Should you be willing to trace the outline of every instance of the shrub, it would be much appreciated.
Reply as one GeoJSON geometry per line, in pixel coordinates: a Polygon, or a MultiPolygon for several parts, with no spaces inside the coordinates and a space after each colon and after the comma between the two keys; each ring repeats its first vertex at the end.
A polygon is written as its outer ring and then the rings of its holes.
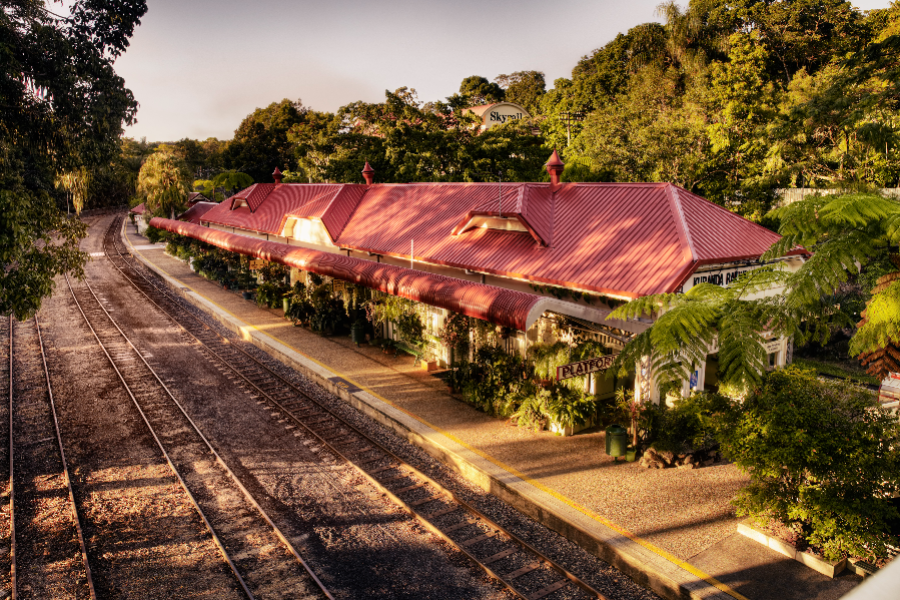
{"type": "Polygon", "coordinates": [[[509,354],[498,346],[482,346],[474,354],[473,363],[463,363],[458,366],[455,375],[454,386],[460,388],[467,402],[487,413],[495,416],[508,417],[514,413],[528,389],[525,376],[527,372],[526,365],[520,357],[509,354]]]}
{"type": "Polygon", "coordinates": [[[512,416],[519,426],[525,426],[540,430],[548,427],[551,423],[555,423],[564,428],[583,425],[596,413],[597,407],[593,396],[581,393],[557,382],[547,387],[527,386],[516,411],[512,416]]]}
{"type": "Polygon", "coordinates": [[[827,559],[837,559],[845,554],[862,557],[884,557],[887,553],[886,544],[899,545],[897,538],[889,533],[889,523],[899,517],[889,498],[900,490],[900,426],[895,416],[882,409],[870,393],[845,382],[820,382],[812,371],[790,367],[766,375],[760,388],[750,393],[739,410],[724,412],[717,419],[716,432],[724,454],[751,477],[751,482],[734,501],[739,513],[761,519],[775,519],[794,529],[827,559]]]}
{"type": "Polygon", "coordinates": [[[282,301],[284,291],[282,287],[273,282],[267,282],[260,285],[257,289],[256,299],[257,305],[261,307],[276,308],[282,301]]]}
{"type": "Polygon", "coordinates": [[[679,455],[713,450],[718,447],[715,428],[715,422],[721,419],[723,414],[736,409],[729,398],[712,393],[698,392],[689,397],[676,399],[671,407],[664,405],[647,405],[647,410],[657,413],[645,416],[645,421],[648,425],[652,448],[662,451],[669,451],[679,455]]]}
{"type": "Polygon", "coordinates": [[[423,335],[424,331],[424,326],[420,317],[416,312],[408,312],[400,315],[396,320],[398,333],[402,341],[409,345],[410,347],[421,350],[425,343],[423,335]]]}
{"type": "Polygon", "coordinates": [[[312,330],[326,335],[340,333],[344,330],[349,328],[349,322],[342,300],[332,296],[329,286],[320,285],[310,292],[309,299],[312,309],[310,320],[310,326],[312,330]]]}
{"type": "Polygon", "coordinates": [[[145,231],[146,236],[151,244],[155,244],[168,238],[168,232],[148,225],[145,231]]]}

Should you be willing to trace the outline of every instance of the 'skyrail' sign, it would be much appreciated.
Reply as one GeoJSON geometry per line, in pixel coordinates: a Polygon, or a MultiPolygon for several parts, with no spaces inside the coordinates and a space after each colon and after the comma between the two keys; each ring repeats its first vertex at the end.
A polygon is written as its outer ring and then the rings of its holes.
{"type": "Polygon", "coordinates": [[[609,369],[619,354],[614,354],[569,364],[557,367],[557,381],[585,375],[596,372],[601,372],[609,369]]]}

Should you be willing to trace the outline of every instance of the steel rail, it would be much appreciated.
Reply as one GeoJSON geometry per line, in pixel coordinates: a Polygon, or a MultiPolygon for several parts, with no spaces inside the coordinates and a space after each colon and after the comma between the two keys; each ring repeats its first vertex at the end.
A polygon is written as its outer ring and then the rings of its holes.
{"type": "Polygon", "coordinates": [[[240,584],[249,600],[256,600],[228,554],[223,544],[177,469],[142,409],[120,371],[89,320],[75,294],[74,289],[67,275],[65,275],[66,281],[78,309],[92,333],[101,348],[142,418],[144,422],[166,460],[171,470],[178,480],[194,507],[206,526],[220,552],[240,584]]]}
{"type": "MultiPolygon", "coordinates": [[[[156,380],[159,385],[189,423],[195,432],[248,501],[264,519],[278,539],[302,566],[327,598],[334,600],[332,595],[300,554],[223,459],[161,378],[149,364],[144,357],[100,302],[91,286],[85,281],[86,288],[110,322],[156,380]]],[[[213,534],[217,544],[250,599],[253,597],[209,522],[178,472],[141,407],[91,324],[75,295],[74,289],[67,277],[67,282],[78,307],[91,330],[135,404],[173,471],[179,479],[207,526],[213,534]]]]}
{"type": "MultiPolygon", "coordinates": [[[[304,399],[326,413],[390,460],[396,462],[397,466],[381,470],[406,470],[414,477],[438,492],[438,496],[449,498],[491,528],[503,534],[510,540],[535,556],[539,562],[545,564],[584,591],[602,600],[608,600],[606,596],[551,559],[527,542],[498,524],[457,495],[417,469],[348,422],[329,408],[282,377],[256,358],[210,328],[193,314],[179,307],[181,311],[221,340],[230,349],[241,353],[258,367],[292,391],[293,395],[304,399]]],[[[407,502],[403,500],[375,477],[321,436],[279,401],[233,366],[233,361],[227,361],[191,332],[168,311],[162,307],[145,292],[113,261],[114,266],[152,303],[201,344],[224,365],[275,406],[286,416],[313,436],[333,453],[342,459],[395,503],[415,518],[430,531],[445,540],[466,555],[492,577],[501,582],[517,595],[528,600],[537,600],[563,587],[559,582],[530,594],[521,592],[508,580],[509,574],[503,577],[455,541],[407,502]],[[552,590],[546,589],[555,586],[552,590]]],[[[134,269],[143,278],[157,291],[165,296],[170,292],[161,289],[144,274],[134,269]]],[[[127,264],[127,260],[114,242],[119,257],[127,264]]],[[[372,458],[364,462],[373,462],[372,458]]]]}
{"type": "MultiPolygon", "coordinates": [[[[214,363],[226,364],[226,369],[234,372],[221,357],[210,351],[208,343],[187,329],[179,322],[171,317],[170,311],[161,306],[137,285],[114,260],[109,261],[135,289],[138,293],[142,294],[149,303],[156,307],[161,313],[169,318],[174,325],[181,329],[184,333],[197,342],[201,351],[207,353],[214,363]]],[[[334,482],[335,477],[318,463],[310,463],[310,466],[323,476],[325,480],[335,492],[343,497],[350,508],[365,517],[373,516],[359,505],[348,498],[345,490],[334,482]]],[[[387,528],[382,527],[385,534],[398,541],[395,534],[387,528]]],[[[116,246],[116,251],[127,265],[127,260],[122,257],[121,251],[116,246]]],[[[212,333],[218,339],[222,339],[225,344],[228,340],[212,333]]],[[[160,291],[148,280],[148,284],[155,290],[160,291]]],[[[110,231],[115,228],[115,221],[110,225],[110,231]]],[[[206,325],[198,321],[201,326],[206,329],[206,325]]],[[[107,258],[113,259],[111,255],[107,254],[107,258]]],[[[110,237],[115,241],[114,235],[110,237]]],[[[127,225],[123,223],[123,227],[127,225]]]]}
{"type": "Polygon", "coordinates": [[[11,592],[12,599],[17,600],[16,571],[15,524],[14,497],[14,432],[13,409],[13,370],[14,364],[13,360],[14,344],[13,318],[10,314],[9,319],[9,399],[9,484],[10,530],[11,592]]]}
{"type": "Polygon", "coordinates": [[[36,315],[34,319],[37,332],[48,393],[55,431],[70,501],[72,508],[74,522],[77,532],[91,600],[96,600],[97,596],[91,570],[82,526],[75,501],[73,486],[67,465],[67,461],[65,453],[50,379],[48,365],[38,319],[36,315]]]}

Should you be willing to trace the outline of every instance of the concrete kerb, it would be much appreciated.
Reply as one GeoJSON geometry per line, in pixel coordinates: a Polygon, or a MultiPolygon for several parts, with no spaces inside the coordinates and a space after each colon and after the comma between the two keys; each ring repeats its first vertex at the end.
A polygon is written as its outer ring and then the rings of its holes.
{"type": "MultiPolygon", "coordinates": [[[[669,600],[684,599],[747,600],[745,597],[684,562],[622,531],[606,525],[595,516],[538,487],[453,439],[450,435],[439,431],[364,389],[353,392],[330,380],[341,376],[243,321],[180,282],[143,257],[140,252],[132,250],[132,254],[186,300],[211,316],[224,326],[285,364],[313,380],[316,384],[343,399],[355,408],[417,446],[470,481],[625,573],[636,582],[669,600]]],[[[127,235],[122,235],[124,242],[131,248],[127,235]]]]}

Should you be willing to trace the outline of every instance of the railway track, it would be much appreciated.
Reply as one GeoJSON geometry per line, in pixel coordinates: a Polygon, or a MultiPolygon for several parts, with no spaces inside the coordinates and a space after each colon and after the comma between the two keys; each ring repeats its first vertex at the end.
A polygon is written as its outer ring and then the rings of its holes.
{"type": "Polygon", "coordinates": [[[46,598],[58,596],[97,599],[86,549],[81,521],[75,504],[72,485],[58,423],[55,404],[39,321],[35,316],[32,326],[9,319],[9,389],[10,555],[10,591],[12,599],[29,598],[46,598]]]}
{"type": "MultiPolygon", "coordinates": [[[[12,382],[13,367],[12,342],[11,335],[14,317],[10,316],[6,319],[0,320],[0,392],[2,396],[0,403],[0,423],[6,423],[10,415],[9,410],[13,402],[12,382]]],[[[0,520],[0,538],[11,541],[11,507],[9,503],[11,490],[10,465],[9,455],[11,427],[0,426],[0,486],[0,510],[3,516],[0,520]]],[[[0,548],[0,594],[7,597],[11,596],[11,546],[4,543],[0,548]]]]}
{"type": "Polygon", "coordinates": [[[331,455],[344,462],[430,531],[466,555],[489,575],[520,597],[529,600],[582,597],[606,599],[604,595],[552,560],[524,540],[499,525],[454,493],[406,462],[342,418],[326,406],[276,373],[254,357],[213,330],[194,315],[161,283],[147,276],[122,247],[119,235],[121,221],[117,219],[111,224],[104,241],[104,250],[108,259],[137,290],[192,337],[211,358],[243,385],[281,422],[288,422],[304,434],[312,450],[331,455]]]}
{"type": "Polygon", "coordinates": [[[204,523],[219,551],[247,598],[333,598],[291,542],[279,529],[213,447],[166,385],[120,328],[88,283],[78,287],[65,278],[78,310],[130,398],[167,463],[204,523]]]}

